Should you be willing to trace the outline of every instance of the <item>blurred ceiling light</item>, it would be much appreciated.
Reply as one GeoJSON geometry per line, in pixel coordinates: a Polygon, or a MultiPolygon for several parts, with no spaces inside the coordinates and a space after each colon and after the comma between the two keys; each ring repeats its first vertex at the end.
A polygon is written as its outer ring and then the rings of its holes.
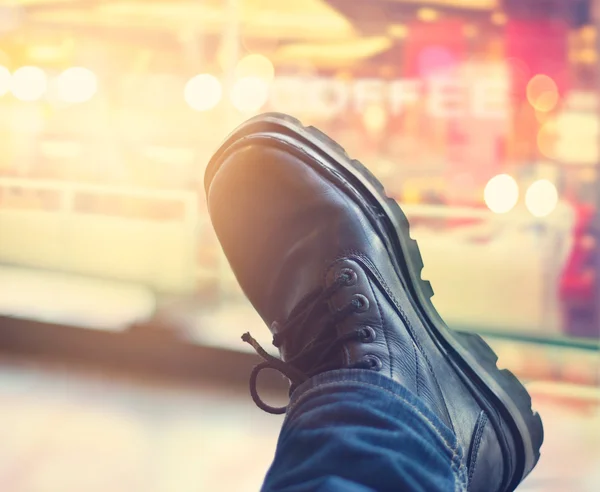
{"type": "Polygon", "coordinates": [[[526,93],[528,101],[535,110],[546,112],[551,111],[556,105],[559,99],[558,89],[553,79],[546,75],[542,74],[537,74],[531,78],[527,85],[526,93]]]}
{"type": "Polygon", "coordinates": [[[507,15],[502,12],[493,12],[491,16],[491,22],[496,25],[502,25],[506,24],[507,20],[507,15]]]}
{"type": "Polygon", "coordinates": [[[417,12],[417,17],[420,21],[427,22],[431,22],[437,20],[439,17],[439,12],[431,8],[420,8],[417,12]]]}
{"type": "Polygon", "coordinates": [[[319,67],[330,68],[338,67],[346,69],[358,60],[370,58],[387,50],[392,46],[393,42],[388,36],[377,36],[375,37],[349,38],[342,41],[296,43],[286,44],[279,48],[274,55],[275,60],[287,66],[291,64],[296,67],[300,64],[307,64],[313,71],[319,67]]]}
{"type": "Polygon", "coordinates": [[[197,111],[205,111],[213,108],[220,102],[222,95],[222,89],[220,81],[212,75],[208,74],[199,74],[190,79],[187,83],[184,90],[184,98],[187,104],[193,109],[197,111]]]}
{"type": "Polygon", "coordinates": [[[11,74],[9,70],[4,66],[0,66],[0,96],[4,95],[10,91],[11,79],[11,74]]]}
{"type": "Polygon", "coordinates": [[[256,77],[242,77],[234,83],[230,95],[232,104],[238,111],[246,113],[258,111],[267,101],[269,94],[269,84],[263,79],[256,77]]]}
{"type": "Polygon", "coordinates": [[[392,24],[387,28],[387,32],[390,37],[398,39],[402,39],[406,37],[408,33],[408,29],[406,25],[402,24],[392,24]]]}
{"type": "Polygon", "coordinates": [[[543,217],[548,215],[554,211],[558,203],[558,193],[554,184],[546,179],[541,179],[531,184],[526,192],[525,201],[526,206],[532,215],[539,217],[543,217]]]}
{"type": "Polygon", "coordinates": [[[240,79],[244,77],[256,77],[269,82],[273,80],[274,76],[274,67],[271,61],[263,55],[255,53],[246,56],[239,61],[235,69],[235,76],[240,79]]]}
{"type": "Polygon", "coordinates": [[[34,101],[38,100],[43,96],[47,89],[48,82],[46,73],[40,68],[32,66],[26,66],[18,69],[13,73],[11,85],[11,93],[18,99],[24,101],[34,101]]]}
{"type": "Polygon", "coordinates": [[[56,82],[57,86],[58,96],[62,101],[70,103],[81,103],[90,100],[96,94],[98,86],[96,75],[89,69],[81,67],[72,67],[62,72],[58,77],[56,82]]]}
{"type": "Polygon", "coordinates": [[[484,192],[484,200],[488,208],[493,212],[499,214],[506,213],[513,209],[518,200],[519,191],[517,182],[510,175],[502,174],[491,178],[485,187],[484,192]]]}

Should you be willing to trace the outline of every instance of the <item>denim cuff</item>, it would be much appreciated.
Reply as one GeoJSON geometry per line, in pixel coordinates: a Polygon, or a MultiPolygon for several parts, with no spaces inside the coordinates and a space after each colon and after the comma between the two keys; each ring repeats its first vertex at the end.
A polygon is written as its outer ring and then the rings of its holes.
{"type": "Polygon", "coordinates": [[[363,369],[340,369],[322,373],[311,378],[297,387],[291,396],[287,411],[286,420],[293,419],[294,413],[304,400],[314,395],[326,393],[343,388],[347,390],[354,387],[371,392],[374,397],[382,400],[398,402],[400,411],[405,412],[405,406],[412,408],[432,423],[438,432],[447,440],[455,440],[456,438],[454,434],[427,405],[412,392],[396,381],[376,371],[363,369]]]}
{"type": "Polygon", "coordinates": [[[402,400],[412,400],[413,403],[423,406],[425,405],[411,392],[399,383],[388,377],[376,371],[363,369],[341,369],[337,370],[329,371],[314,376],[297,387],[291,396],[290,404],[288,408],[292,408],[295,404],[303,395],[308,393],[312,390],[331,383],[341,383],[339,384],[352,383],[367,384],[391,392],[402,400]]]}
{"type": "Polygon", "coordinates": [[[297,387],[291,396],[285,419],[284,426],[293,425],[294,420],[303,414],[303,408],[313,400],[327,394],[333,395],[338,393],[343,399],[343,394],[349,391],[360,391],[362,397],[373,405],[380,404],[385,405],[385,411],[392,416],[404,420],[412,418],[418,419],[430,428],[453,458],[457,473],[462,467],[462,458],[463,452],[458,444],[456,435],[429,407],[413,393],[401,384],[382,374],[371,370],[357,369],[341,369],[318,374],[297,387]]]}
{"type": "MultiPolygon", "coordinates": [[[[367,434],[366,461],[369,456],[368,446],[375,446],[375,457],[382,456],[398,465],[412,462],[416,470],[430,462],[438,465],[446,459],[453,477],[454,487],[447,490],[467,491],[468,476],[463,451],[454,432],[417,396],[398,382],[376,371],[359,369],[341,369],[323,373],[313,377],[296,388],[291,396],[279,441],[280,460],[284,460],[287,455],[283,450],[294,449],[294,457],[305,452],[308,457],[317,457],[316,450],[311,451],[311,446],[323,444],[323,439],[338,439],[338,443],[354,442],[354,451],[361,448],[355,442],[367,434]],[[382,447],[378,456],[376,447],[379,440],[382,447]]],[[[337,449],[334,441],[326,450],[337,449]]],[[[288,471],[296,468],[285,465],[288,471]]],[[[346,455],[340,451],[345,456],[351,456],[350,450],[346,455]]]]}

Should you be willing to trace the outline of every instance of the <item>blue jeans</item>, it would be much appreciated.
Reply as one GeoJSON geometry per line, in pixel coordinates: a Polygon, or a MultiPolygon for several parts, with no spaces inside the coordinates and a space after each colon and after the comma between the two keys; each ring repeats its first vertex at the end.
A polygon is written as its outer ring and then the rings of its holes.
{"type": "Polygon", "coordinates": [[[373,371],[347,369],[324,373],[309,380],[293,393],[278,443],[274,461],[265,479],[262,491],[303,492],[331,491],[336,492],[401,491],[464,491],[467,487],[467,473],[462,461],[462,451],[454,434],[416,396],[394,381],[373,371]]]}

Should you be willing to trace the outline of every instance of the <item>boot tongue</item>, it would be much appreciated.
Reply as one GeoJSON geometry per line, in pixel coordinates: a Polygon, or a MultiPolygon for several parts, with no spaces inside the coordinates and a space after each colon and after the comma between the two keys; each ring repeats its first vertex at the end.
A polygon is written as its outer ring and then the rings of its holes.
{"type": "Polygon", "coordinates": [[[304,298],[292,311],[288,320],[292,324],[276,322],[271,325],[271,329],[278,343],[282,359],[305,374],[312,374],[313,370],[325,362],[336,367],[341,367],[343,362],[342,351],[338,349],[338,354],[332,352],[326,355],[322,353],[330,349],[337,336],[337,331],[331,321],[331,313],[327,300],[319,299],[319,292],[315,291],[304,298]],[[310,350],[316,345],[320,346],[320,350],[310,350]],[[289,330],[282,331],[289,326],[289,330]]]}

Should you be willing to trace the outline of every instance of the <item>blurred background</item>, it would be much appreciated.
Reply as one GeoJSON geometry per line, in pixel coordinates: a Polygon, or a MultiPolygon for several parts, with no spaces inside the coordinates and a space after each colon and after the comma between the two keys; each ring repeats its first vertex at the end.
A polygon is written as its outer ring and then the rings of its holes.
{"type": "MultiPolygon", "coordinates": [[[[248,329],[268,346],[268,331],[243,297],[215,239],[206,210],[201,179],[209,157],[230,130],[250,116],[269,110],[288,112],[328,133],[374,172],[407,213],[424,258],[424,273],[435,289],[434,303],[452,328],[480,332],[498,352],[501,364],[526,380],[547,428],[540,466],[523,485],[523,490],[590,491],[600,487],[600,282],[600,59],[600,0],[170,0],[0,0],[0,489],[12,492],[257,490],[273,453],[280,419],[262,415],[247,398],[246,377],[256,358],[238,338],[248,329]]],[[[281,380],[274,377],[262,383],[277,399],[281,380]]]]}

